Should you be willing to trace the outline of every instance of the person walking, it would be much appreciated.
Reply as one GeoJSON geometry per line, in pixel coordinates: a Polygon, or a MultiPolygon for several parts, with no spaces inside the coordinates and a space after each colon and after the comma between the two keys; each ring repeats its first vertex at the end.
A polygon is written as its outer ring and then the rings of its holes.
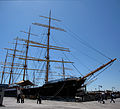
{"type": "Polygon", "coordinates": [[[112,92],[110,96],[111,98],[110,104],[111,103],[113,103],[111,102],[115,103],[114,98],[115,96],[112,92]]]}
{"type": "Polygon", "coordinates": [[[101,98],[100,93],[96,94],[96,97],[95,97],[98,102],[100,102],[101,98]]]}
{"type": "Polygon", "coordinates": [[[24,99],[25,97],[22,93],[21,98],[21,103],[24,103],[24,99]]]}
{"type": "Polygon", "coordinates": [[[20,103],[21,93],[20,87],[18,87],[17,90],[17,103],[20,103]]]}
{"type": "Polygon", "coordinates": [[[37,96],[37,104],[41,104],[42,99],[41,98],[39,94],[37,96]]]}
{"type": "Polygon", "coordinates": [[[17,103],[20,103],[20,98],[21,98],[19,93],[17,96],[17,103]]]}
{"type": "Polygon", "coordinates": [[[100,104],[102,102],[104,104],[105,104],[105,100],[104,102],[105,97],[105,93],[102,93],[101,96],[100,104]]]}

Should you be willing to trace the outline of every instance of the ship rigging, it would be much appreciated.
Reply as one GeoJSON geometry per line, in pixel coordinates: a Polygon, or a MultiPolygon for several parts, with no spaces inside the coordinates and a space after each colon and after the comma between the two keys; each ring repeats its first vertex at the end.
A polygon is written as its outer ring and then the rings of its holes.
{"type": "MultiPolygon", "coordinates": [[[[29,81],[28,77],[32,77],[33,78],[33,82],[35,82],[35,77],[36,79],[40,80],[40,78],[38,76],[37,79],[35,74],[38,73],[38,74],[43,73],[45,73],[45,84],[44,84],[41,86],[37,86],[37,88],[24,89],[24,91],[23,91],[25,95],[29,95],[33,94],[34,90],[36,93],[40,93],[40,95],[45,96],[54,96],[75,97],[78,89],[85,85],[84,84],[88,77],[90,77],[96,73],[97,72],[114,62],[116,59],[110,59],[110,61],[105,64],[102,65],[96,69],[92,71],[84,76],[83,75],[78,77],[71,77],[65,73],[65,70],[70,70],[70,68],[65,68],[65,63],[73,64],[73,62],[69,61],[71,60],[67,61],[62,58],[62,60],[55,60],[50,58],[50,50],[57,50],[61,51],[70,52],[69,48],[62,47],[51,45],[50,44],[50,33],[51,29],[57,30],[65,32],[67,31],[63,29],[58,27],[51,26],[51,20],[54,20],[59,22],[60,20],[52,18],[51,16],[51,12],[50,10],[49,17],[41,16],[40,17],[44,18],[49,20],[49,25],[38,23],[31,23],[34,25],[40,26],[46,28],[47,28],[47,42],[46,44],[44,43],[37,42],[30,39],[31,38],[30,36],[32,35],[39,36],[32,33],[31,32],[31,25],[28,32],[22,31],[20,31],[28,35],[28,37],[27,39],[19,38],[18,37],[14,40],[16,40],[16,43],[12,43],[15,45],[14,49],[6,48],[5,48],[7,51],[5,62],[3,64],[3,69],[1,79],[1,84],[4,83],[6,83],[5,74],[9,74],[8,84],[10,85],[14,85],[15,84],[20,85],[23,87],[25,83],[29,85],[33,85],[35,84],[29,81]],[[49,75],[55,72],[51,72],[50,69],[50,63],[62,63],[62,74],[57,76],[62,76],[62,79],[55,81],[50,81],[49,75]],[[45,59],[34,57],[36,56],[28,56],[29,51],[30,47],[37,48],[41,48],[46,49],[45,59]],[[46,68],[44,71],[42,68],[42,70],[34,68],[30,68],[28,67],[28,63],[29,61],[40,62],[44,62],[46,66],[46,68]],[[22,53],[24,52],[17,49],[17,45],[22,45],[26,47],[25,54],[26,55],[20,55],[16,54],[19,52],[22,53]],[[23,76],[19,80],[21,79],[22,82],[15,81],[15,76],[13,75],[19,75],[19,77],[23,76]],[[13,72],[14,69],[19,69],[23,70],[23,73],[21,73],[13,72]],[[13,58],[11,63],[7,62],[7,60],[8,55],[13,58]],[[18,59],[23,61],[24,62],[23,64],[19,63],[15,63],[15,59],[18,59]],[[6,72],[5,69],[6,69],[9,68],[10,70],[10,72],[6,72]],[[33,73],[33,75],[29,74],[28,71],[32,71],[33,73]],[[9,53],[9,51],[13,51],[13,54],[9,53]],[[23,42],[25,43],[18,43],[18,41],[23,42]],[[10,66],[5,66],[7,65],[12,65],[10,66]],[[36,70],[36,73],[35,72],[36,70]],[[28,91],[29,90],[31,91],[28,91]]],[[[102,55],[104,54],[96,50],[98,52],[102,55]]],[[[59,66],[58,68],[60,68],[59,66]]]]}

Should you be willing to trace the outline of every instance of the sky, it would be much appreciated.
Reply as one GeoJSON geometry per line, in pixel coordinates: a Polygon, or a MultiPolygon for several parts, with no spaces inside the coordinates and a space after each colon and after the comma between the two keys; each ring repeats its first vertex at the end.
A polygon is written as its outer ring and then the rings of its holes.
{"type": "MultiPolygon", "coordinates": [[[[20,30],[28,31],[30,25],[31,25],[33,33],[41,35],[41,31],[46,33],[48,31],[41,28],[31,24],[35,22],[43,23],[43,24],[49,21],[38,16],[42,15],[45,16],[49,16],[50,9],[52,17],[63,21],[61,22],[52,21],[51,25],[65,29],[68,32],[63,32],[55,30],[51,30],[50,38],[50,44],[57,45],[68,48],[70,48],[71,53],[67,53],[69,58],[74,64],[79,71],[84,75],[88,73],[106,62],[111,61],[107,58],[117,58],[113,65],[100,74],[94,82],[88,85],[88,90],[98,90],[98,86],[102,84],[102,90],[111,89],[114,87],[116,88],[113,90],[120,90],[120,52],[119,47],[120,43],[120,0],[1,0],[0,3],[0,53],[1,61],[3,62],[5,58],[6,52],[3,48],[9,48],[14,46],[7,42],[14,42],[14,40],[17,36],[19,37],[26,38],[25,34],[21,33],[20,34],[20,30]],[[91,49],[91,45],[92,47],[94,49],[91,49]],[[51,39],[54,38],[54,41],[51,39]],[[100,53],[96,52],[99,51],[100,53]],[[102,53],[103,55],[99,54],[102,53]]],[[[51,52],[52,56],[50,58],[52,59],[56,58],[61,59],[61,56],[66,57],[58,53],[57,57],[53,54],[57,54],[58,52],[55,51],[51,52]]],[[[77,76],[81,76],[80,74],[76,74],[77,76]]],[[[43,37],[44,42],[46,37],[43,37]]],[[[37,40],[41,40],[39,37],[37,40]]],[[[38,50],[35,52],[38,53],[38,50]]],[[[33,36],[33,40],[35,39],[33,36]]]]}

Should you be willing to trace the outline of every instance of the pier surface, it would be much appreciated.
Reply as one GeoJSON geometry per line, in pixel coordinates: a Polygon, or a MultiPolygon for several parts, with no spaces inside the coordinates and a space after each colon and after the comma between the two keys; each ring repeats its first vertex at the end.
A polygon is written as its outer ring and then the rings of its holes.
{"type": "Polygon", "coordinates": [[[25,99],[25,103],[24,104],[18,103],[16,103],[16,98],[6,97],[4,97],[3,105],[4,106],[0,107],[0,109],[120,109],[120,98],[115,99],[116,103],[110,103],[110,100],[109,99],[105,101],[105,104],[101,104],[96,101],[84,102],[70,102],[58,101],[42,100],[42,104],[38,104],[37,105],[36,100],[33,100],[25,99]]]}

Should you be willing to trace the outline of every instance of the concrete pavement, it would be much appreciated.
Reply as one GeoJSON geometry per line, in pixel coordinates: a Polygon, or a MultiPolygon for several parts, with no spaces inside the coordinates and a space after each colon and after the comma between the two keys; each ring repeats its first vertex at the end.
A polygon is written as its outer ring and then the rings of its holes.
{"type": "Polygon", "coordinates": [[[25,103],[24,104],[18,103],[16,103],[16,98],[6,97],[4,97],[3,105],[5,106],[1,107],[0,108],[1,109],[120,109],[120,98],[119,98],[115,100],[117,102],[115,103],[110,103],[110,100],[104,101],[106,102],[105,104],[101,104],[96,101],[84,102],[70,102],[58,101],[42,100],[42,104],[38,104],[37,105],[36,100],[33,100],[25,99],[25,103]]]}

